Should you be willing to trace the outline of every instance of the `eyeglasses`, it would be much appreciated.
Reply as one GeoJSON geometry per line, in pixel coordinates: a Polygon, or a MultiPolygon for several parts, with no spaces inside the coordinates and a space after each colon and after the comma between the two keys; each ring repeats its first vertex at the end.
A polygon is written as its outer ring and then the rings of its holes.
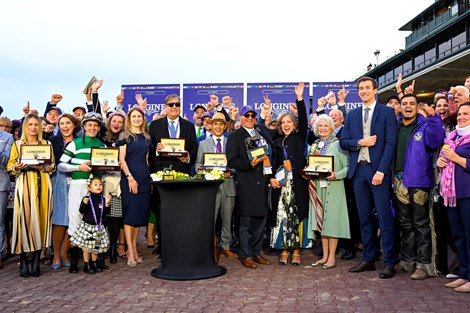
{"type": "Polygon", "coordinates": [[[94,112],[87,112],[89,113],[85,114],[85,118],[89,118],[94,117],[101,119],[102,119],[102,118],[101,114],[94,112]]]}
{"type": "Polygon", "coordinates": [[[181,105],[181,103],[179,102],[171,102],[167,103],[167,106],[172,107],[177,106],[175,107],[180,107],[181,105]]]}
{"type": "Polygon", "coordinates": [[[243,116],[246,118],[256,118],[256,114],[252,113],[250,113],[252,114],[248,113],[243,116]]]}

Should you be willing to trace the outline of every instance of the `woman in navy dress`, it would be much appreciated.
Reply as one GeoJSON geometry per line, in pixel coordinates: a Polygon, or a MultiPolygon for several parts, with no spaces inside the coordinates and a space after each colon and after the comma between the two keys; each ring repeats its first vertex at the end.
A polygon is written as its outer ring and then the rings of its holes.
{"type": "Polygon", "coordinates": [[[127,246],[128,266],[135,266],[143,261],[139,255],[137,248],[137,239],[140,226],[146,226],[148,221],[150,198],[150,173],[147,161],[148,153],[148,145],[150,138],[148,131],[145,115],[142,109],[136,106],[129,110],[126,118],[125,127],[125,131],[120,135],[120,139],[118,143],[123,174],[120,183],[122,199],[122,203],[124,230],[127,246]]]}

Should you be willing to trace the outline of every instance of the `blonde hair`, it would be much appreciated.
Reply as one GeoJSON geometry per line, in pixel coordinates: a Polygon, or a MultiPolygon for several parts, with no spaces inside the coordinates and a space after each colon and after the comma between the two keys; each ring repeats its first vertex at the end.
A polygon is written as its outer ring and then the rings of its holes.
{"type": "Polygon", "coordinates": [[[20,139],[22,144],[27,144],[29,141],[30,137],[28,133],[27,126],[29,122],[31,119],[35,119],[38,123],[38,127],[37,140],[39,144],[47,144],[47,141],[43,139],[42,135],[42,131],[41,120],[39,116],[35,114],[27,114],[22,123],[22,130],[21,139],[20,139]]]}
{"type": "Polygon", "coordinates": [[[140,127],[140,130],[148,142],[149,140],[150,142],[150,136],[148,131],[148,127],[145,115],[140,107],[132,107],[127,114],[125,121],[125,138],[127,142],[129,142],[131,137],[134,142],[137,138],[136,133],[132,132],[132,125],[130,119],[131,114],[136,111],[140,113],[142,115],[143,119],[142,123],[140,127]]]}

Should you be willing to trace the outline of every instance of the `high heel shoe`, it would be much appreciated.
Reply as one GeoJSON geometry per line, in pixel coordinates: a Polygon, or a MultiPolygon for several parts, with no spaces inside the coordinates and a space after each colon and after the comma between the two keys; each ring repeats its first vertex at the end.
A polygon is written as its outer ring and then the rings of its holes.
{"type": "Polygon", "coordinates": [[[332,269],[336,267],[336,263],[334,263],[334,264],[330,266],[330,265],[325,264],[322,266],[322,270],[323,269],[327,270],[332,269]]]}
{"type": "Polygon", "coordinates": [[[317,261],[316,262],[311,264],[312,268],[313,267],[323,266],[326,262],[323,262],[317,261]]]}
{"type": "Polygon", "coordinates": [[[293,253],[292,256],[291,264],[294,266],[299,266],[300,264],[300,254],[298,253],[293,253]]]}
{"type": "Polygon", "coordinates": [[[289,252],[287,251],[283,251],[280,256],[279,261],[279,265],[286,265],[287,263],[288,258],[289,254],[289,252]]]}
{"type": "Polygon", "coordinates": [[[136,261],[138,263],[142,263],[144,262],[142,257],[138,250],[136,249],[134,249],[135,262],[136,261]]]}
{"type": "Polygon", "coordinates": [[[137,264],[138,263],[130,258],[130,254],[131,250],[129,250],[126,252],[127,260],[127,265],[131,267],[135,267],[137,264]]]}

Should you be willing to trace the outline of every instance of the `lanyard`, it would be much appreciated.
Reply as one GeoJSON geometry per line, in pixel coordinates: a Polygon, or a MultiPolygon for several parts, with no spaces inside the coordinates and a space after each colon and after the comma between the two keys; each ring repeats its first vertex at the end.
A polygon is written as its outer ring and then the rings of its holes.
{"type": "Polygon", "coordinates": [[[282,147],[284,158],[284,160],[287,160],[288,159],[288,155],[287,151],[285,147],[285,141],[287,138],[288,137],[284,137],[284,139],[282,141],[282,147]]]}
{"type": "Polygon", "coordinates": [[[99,206],[101,210],[101,212],[99,224],[98,223],[95,211],[94,205],[92,200],[91,195],[87,196],[89,197],[90,202],[94,219],[95,222],[98,226],[98,231],[102,230],[101,229],[102,221],[103,217],[104,199],[101,195],[101,202],[99,206]]]}

